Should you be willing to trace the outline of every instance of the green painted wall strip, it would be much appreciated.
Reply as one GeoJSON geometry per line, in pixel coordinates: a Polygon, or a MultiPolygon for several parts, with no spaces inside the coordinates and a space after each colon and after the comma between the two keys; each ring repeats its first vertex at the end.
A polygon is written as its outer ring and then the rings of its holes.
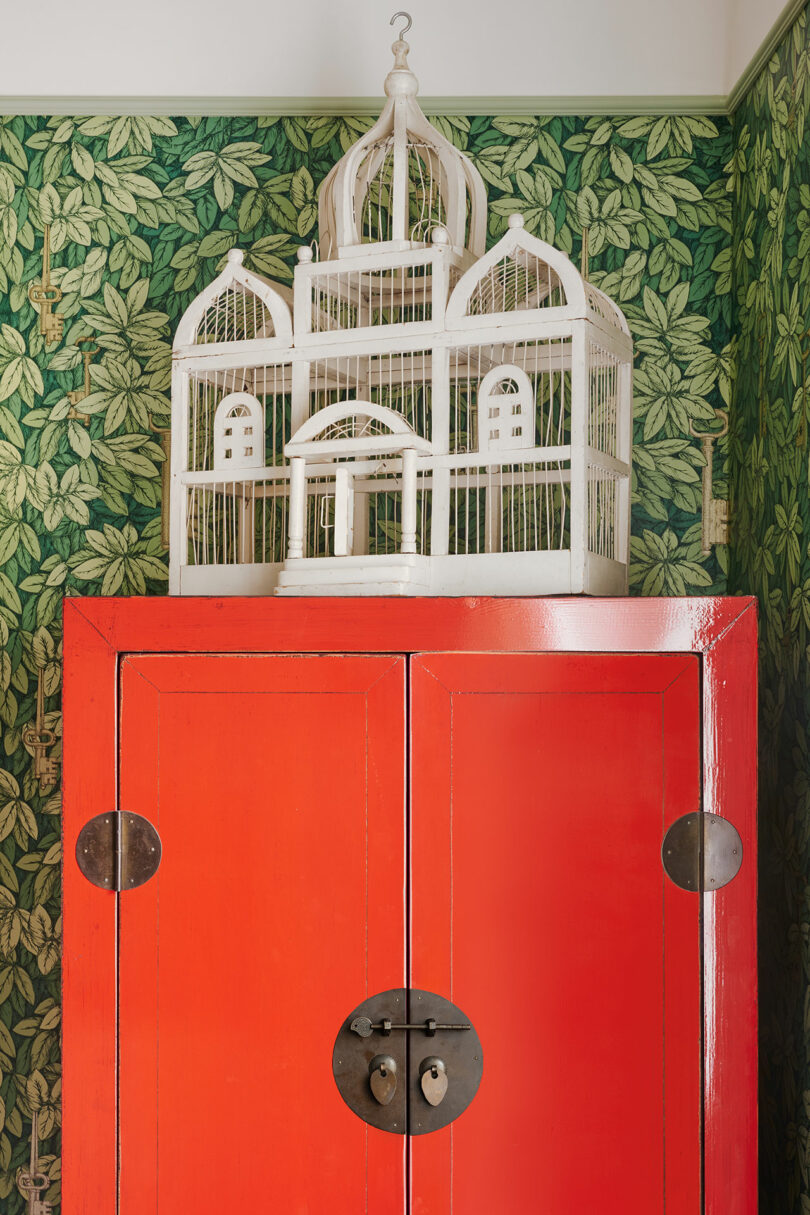
{"type": "MultiPolygon", "coordinates": [[[[257,116],[378,115],[382,97],[250,97],[68,96],[0,96],[0,115],[78,115],[257,116]]],[[[452,116],[521,115],[612,115],[725,114],[728,100],[722,95],[696,96],[611,96],[558,97],[530,96],[420,97],[420,105],[427,114],[452,116]]]]}

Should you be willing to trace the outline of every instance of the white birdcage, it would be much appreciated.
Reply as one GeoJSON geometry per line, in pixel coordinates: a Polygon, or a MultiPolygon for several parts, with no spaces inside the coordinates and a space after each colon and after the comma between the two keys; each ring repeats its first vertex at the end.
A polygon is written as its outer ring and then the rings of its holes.
{"type": "Polygon", "coordinates": [[[630,499],[632,342],[621,309],[582,276],[566,255],[525,231],[521,215],[512,215],[506,235],[485,254],[486,192],[475,166],[427,122],[416,101],[417,82],[407,65],[408,46],[400,37],[393,45],[395,64],[385,81],[386,103],[378,122],[335,166],[322,185],[319,202],[319,261],[308,246],[300,248],[292,292],[245,269],[240,251],[231,251],[225,270],[187,309],[176,335],[172,406],[171,591],[183,594],[623,594],[627,588],[630,499]]]}

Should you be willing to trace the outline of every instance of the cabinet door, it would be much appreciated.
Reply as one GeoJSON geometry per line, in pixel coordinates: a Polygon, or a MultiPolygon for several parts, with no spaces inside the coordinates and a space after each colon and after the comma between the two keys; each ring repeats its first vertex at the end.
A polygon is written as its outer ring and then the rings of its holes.
{"type": "Polygon", "coordinates": [[[332,1049],[337,1027],[359,999],[405,983],[405,660],[388,656],[135,656],[122,661],[120,735],[120,809],[149,817],[162,836],[163,860],[155,879],[119,898],[119,1081],[120,1215],[277,1211],[289,1215],[402,1215],[405,1208],[405,1140],[397,1136],[371,1132],[344,1107],[332,1077],[332,1049]]]}
{"type": "Polygon", "coordinates": [[[484,1077],[474,1102],[451,1127],[412,1142],[412,1215],[465,1215],[537,1211],[552,1215],[599,1210],[600,1215],[696,1215],[701,1208],[701,1001],[700,898],[673,886],[661,868],[661,841],[671,821],[700,806],[699,667],[696,656],[437,654],[414,658],[412,676],[412,985],[449,996],[475,1024],[484,1048],[484,1077]]]}

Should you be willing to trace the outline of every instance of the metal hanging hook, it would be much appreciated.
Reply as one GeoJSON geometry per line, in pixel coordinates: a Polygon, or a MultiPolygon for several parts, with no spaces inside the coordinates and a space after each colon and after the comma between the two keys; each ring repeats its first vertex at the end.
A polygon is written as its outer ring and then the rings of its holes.
{"type": "Polygon", "coordinates": [[[390,20],[391,25],[400,18],[406,19],[407,23],[397,34],[398,40],[403,40],[405,36],[412,27],[412,19],[410,14],[404,11],[399,11],[394,14],[390,20]]]}

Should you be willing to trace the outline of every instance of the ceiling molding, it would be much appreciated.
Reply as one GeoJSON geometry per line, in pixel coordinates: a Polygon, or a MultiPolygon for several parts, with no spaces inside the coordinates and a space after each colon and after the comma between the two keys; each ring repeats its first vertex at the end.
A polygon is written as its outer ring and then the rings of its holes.
{"type": "Polygon", "coordinates": [[[762,70],[766,65],[805,7],[807,0],[789,0],[784,10],[764,39],[758,50],[728,95],[726,109],[732,115],[749,91],[762,70]]]}
{"type": "MultiPolygon", "coordinates": [[[[78,96],[0,96],[0,115],[46,116],[79,115],[249,116],[378,115],[384,100],[379,97],[179,97],[140,96],[94,97],[78,96]]],[[[722,95],[700,96],[610,96],[573,97],[508,96],[494,97],[420,97],[420,105],[425,113],[439,116],[512,115],[602,115],[726,114],[728,100],[722,95]]]]}

